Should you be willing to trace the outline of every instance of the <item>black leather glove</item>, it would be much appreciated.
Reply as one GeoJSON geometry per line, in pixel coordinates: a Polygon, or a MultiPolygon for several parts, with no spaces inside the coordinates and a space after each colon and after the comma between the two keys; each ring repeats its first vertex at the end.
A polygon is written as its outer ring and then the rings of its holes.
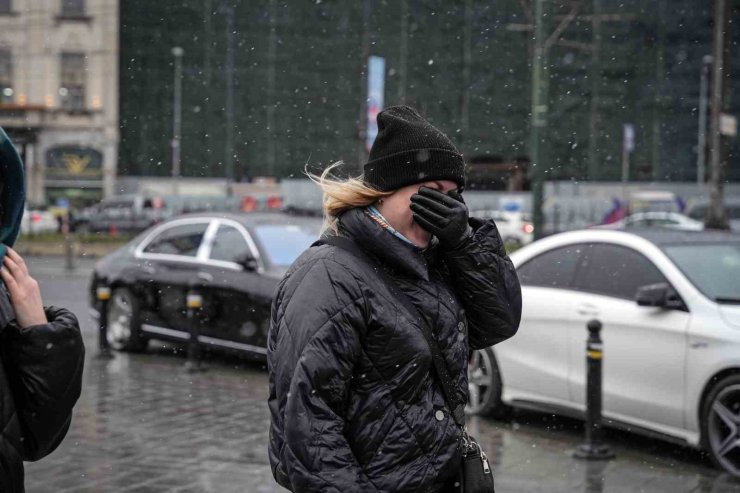
{"type": "Polygon", "coordinates": [[[447,194],[425,187],[420,187],[419,192],[411,196],[411,208],[415,222],[427,231],[438,238],[441,247],[446,250],[454,250],[470,237],[472,230],[468,223],[468,210],[460,194],[454,191],[447,194]]]}

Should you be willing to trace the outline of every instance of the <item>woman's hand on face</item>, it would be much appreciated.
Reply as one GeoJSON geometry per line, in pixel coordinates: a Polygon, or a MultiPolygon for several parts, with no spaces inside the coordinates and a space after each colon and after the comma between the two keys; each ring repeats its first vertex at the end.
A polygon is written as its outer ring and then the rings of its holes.
{"type": "Polygon", "coordinates": [[[30,276],[26,265],[22,257],[11,248],[7,248],[0,271],[0,275],[8,290],[11,303],[15,312],[17,324],[22,328],[26,328],[36,325],[47,323],[38,282],[30,276]]]}
{"type": "Polygon", "coordinates": [[[449,195],[427,187],[421,187],[418,193],[411,197],[411,208],[414,219],[420,226],[438,238],[441,246],[446,249],[454,249],[460,245],[470,233],[470,227],[468,223],[468,210],[460,195],[451,191],[449,195]]]}

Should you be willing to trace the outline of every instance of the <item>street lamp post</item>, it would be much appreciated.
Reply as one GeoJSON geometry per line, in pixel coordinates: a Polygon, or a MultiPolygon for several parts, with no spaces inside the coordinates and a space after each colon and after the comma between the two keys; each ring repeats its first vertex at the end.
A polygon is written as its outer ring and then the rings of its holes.
{"type": "Polygon", "coordinates": [[[725,144],[723,139],[721,121],[723,111],[726,107],[727,97],[729,58],[729,51],[731,46],[728,39],[728,31],[730,19],[731,5],[730,0],[714,0],[714,23],[713,32],[711,88],[710,111],[709,157],[710,177],[710,202],[705,219],[705,226],[710,229],[729,229],[723,202],[724,194],[724,170],[727,158],[723,148],[725,144]]]}
{"type": "Polygon", "coordinates": [[[224,69],[225,73],[225,109],[227,125],[225,130],[225,152],[224,156],[225,162],[225,174],[228,184],[227,192],[230,196],[232,190],[232,186],[235,176],[235,160],[234,137],[235,111],[235,81],[236,71],[235,64],[236,38],[235,34],[236,30],[235,25],[235,10],[234,6],[224,2],[219,8],[219,12],[225,16],[226,33],[226,48],[224,69]]]}
{"type": "Polygon", "coordinates": [[[179,196],[179,180],[181,173],[181,167],[180,156],[181,148],[180,144],[181,138],[182,89],[182,58],[184,54],[183,48],[177,46],[172,48],[172,54],[174,57],[174,82],[173,137],[171,142],[172,152],[172,166],[173,194],[179,196]]]}
{"type": "Polygon", "coordinates": [[[713,60],[711,55],[705,55],[702,59],[702,63],[700,81],[699,114],[699,125],[697,151],[697,183],[701,189],[705,185],[706,177],[706,140],[707,132],[708,94],[710,74],[713,60]]]}
{"type": "Polygon", "coordinates": [[[532,72],[532,97],[530,149],[533,177],[532,191],[533,195],[533,222],[535,239],[543,238],[544,234],[543,199],[544,163],[541,145],[547,124],[549,71],[547,58],[546,37],[547,2],[543,0],[534,0],[534,54],[532,72]]]}

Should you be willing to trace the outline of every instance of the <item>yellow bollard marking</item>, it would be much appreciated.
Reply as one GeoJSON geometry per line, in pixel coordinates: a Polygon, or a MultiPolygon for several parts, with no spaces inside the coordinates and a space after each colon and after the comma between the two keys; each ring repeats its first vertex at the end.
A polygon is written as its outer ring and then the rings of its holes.
{"type": "Polygon", "coordinates": [[[98,287],[96,290],[96,295],[98,300],[102,301],[106,301],[110,299],[111,295],[111,289],[108,287],[98,287]]]}
{"type": "Polygon", "coordinates": [[[201,295],[193,294],[188,294],[186,300],[186,307],[190,309],[197,309],[202,308],[203,301],[201,295]]]}

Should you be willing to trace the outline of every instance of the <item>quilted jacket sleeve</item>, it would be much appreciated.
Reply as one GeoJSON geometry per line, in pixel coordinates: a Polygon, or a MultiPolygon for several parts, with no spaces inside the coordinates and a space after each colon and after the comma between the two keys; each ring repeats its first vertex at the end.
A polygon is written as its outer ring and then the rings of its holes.
{"type": "Polygon", "coordinates": [[[270,370],[270,408],[272,415],[270,455],[275,475],[279,482],[296,492],[322,492],[377,491],[362,470],[344,435],[347,396],[354,365],[361,352],[360,340],[365,330],[364,297],[355,278],[341,265],[330,259],[321,259],[296,271],[279,290],[274,304],[268,346],[268,363],[270,370]]]}
{"type": "Polygon", "coordinates": [[[70,425],[73,407],[80,395],[84,358],[84,348],[77,319],[71,312],[63,308],[46,307],[47,323],[22,329],[11,322],[2,333],[2,360],[7,372],[10,386],[13,394],[23,436],[21,455],[27,461],[37,460],[51,453],[63,439],[70,425]]]}
{"type": "Polygon", "coordinates": [[[522,304],[520,284],[514,267],[505,250],[503,242],[493,221],[470,218],[470,224],[474,231],[472,238],[453,251],[445,253],[445,261],[449,269],[453,285],[466,310],[469,330],[469,344],[471,349],[482,349],[507,339],[515,334],[520,323],[522,304]]]}

